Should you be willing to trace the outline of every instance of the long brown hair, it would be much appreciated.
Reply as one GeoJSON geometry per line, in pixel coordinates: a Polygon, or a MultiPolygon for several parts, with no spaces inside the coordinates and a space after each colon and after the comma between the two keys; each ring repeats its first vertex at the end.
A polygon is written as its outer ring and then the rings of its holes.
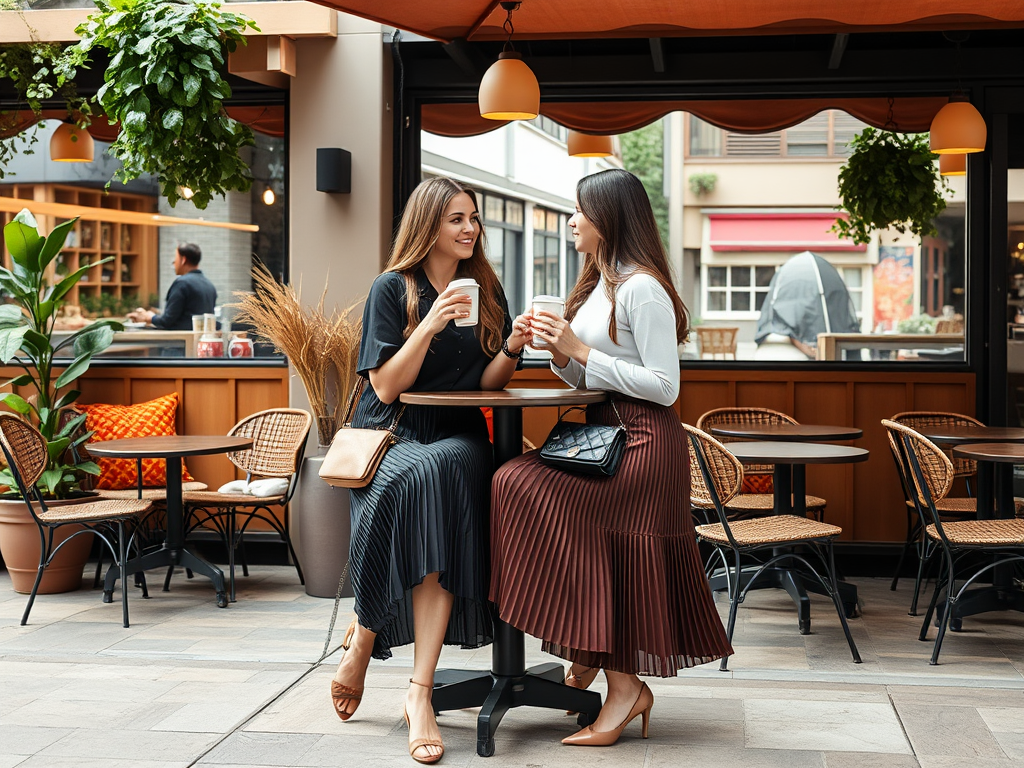
{"type": "Polygon", "coordinates": [[[618,169],[611,169],[581,178],[577,186],[577,199],[580,210],[601,236],[595,253],[586,255],[581,273],[566,302],[565,317],[571,321],[603,276],[606,294],[612,305],[609,321],[609,336],[617,344],[615,301],[616,290],[632,273],[619,275],[616,263],[634,267],[636,272],[648,273],[660,283],[672,301],[676,318],[676,335],[679,343],[684,343],[688,334],[688,313],[673,284],[667,259],[649,198],[641,182],[634,174],[618,169]]]}
{"type": "MultiPolygon", "coordinates": [[[[474,208],[478,209],[477,197],[472,190],[447,177],[433,177],[422,182],[413,191],[405,207],[385,271],[402,273],[406,284],[408,321],[402,335],[407,339],[420,323],[418,289],[415,273],[424,263],[438,239],[445,210],[453,198],[462,193],[469,194],[474,208]]],[[[477,332],[482,347],[492,358],[500,349],[503,341],[504,311],[498,299],[501,290],[498,278],[485,255],[482,218],[478,217],[480,232],[475,244],[472,256],[458,265],[456,278],[473,278],[480,286],[480,321],[477,332]]]]}

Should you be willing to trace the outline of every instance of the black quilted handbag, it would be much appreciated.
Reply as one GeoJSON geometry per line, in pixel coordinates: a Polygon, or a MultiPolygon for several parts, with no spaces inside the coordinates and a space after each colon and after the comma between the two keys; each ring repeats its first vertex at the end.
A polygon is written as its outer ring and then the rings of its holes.
{"type": "MultiPolygon", "coordinates": [[[[560,419],[549,434],[540,450],[540,459],[546,464],[566,470],[583,474],[603,476],[614,476],[621,461],[627,443],[627,432],[613,401],[611,404],[620,423],[616,426],[567,422],[560,419]]],[[[579,410],[583,408],[572,408],[567,410],[579,410]]]]}

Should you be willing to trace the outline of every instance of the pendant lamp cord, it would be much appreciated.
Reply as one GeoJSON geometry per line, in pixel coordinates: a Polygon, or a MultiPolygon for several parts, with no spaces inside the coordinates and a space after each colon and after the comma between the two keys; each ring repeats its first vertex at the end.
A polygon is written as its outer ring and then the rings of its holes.
{"type": "Polygon", "coordinates": [[[507,39],[503,48],[503,52],[514,51],[514,47],[511,41],[514,31],[514,26],[512,20],[512,13],[520,7],[521,3],[517,2],[501,2],[500,5],[507,13],[507,18],[503,24],[503,28],[507,35],[507,39]]]}

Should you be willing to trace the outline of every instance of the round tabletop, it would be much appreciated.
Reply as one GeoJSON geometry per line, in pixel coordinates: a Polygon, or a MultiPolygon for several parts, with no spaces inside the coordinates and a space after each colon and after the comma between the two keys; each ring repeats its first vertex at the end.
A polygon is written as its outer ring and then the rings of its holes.
{"type": "Polygon", "coordinates": [[[1015,464],[1024,464],[1024,445],[1010,442],[992,442],[988,443],[975,443],[954,447],[952,452],[955,457],[980,461],[1015,464]]]}
{"type": "Polygon", "coordinates": [[[599,390],[563,389],[533,389],[519,388],[515,389],[468,391],[421,392],[407,392],[400,395],[400,401],[407,404],[445,406],[505,407],[560,406],[579,405],[602,402],[607,399],[607,392],[599,390]]]}
{"type": "Polygon", "coordinates": [[[716,436],[752,440],[770,440],[783,442],[800,441],[840,441],[860,439],[864,434],[861,428],[834,425],[793,424],[725,424],[711,428],[711,433],[716,436]]]}
{"type": "Polygon", "coordinates": [[[726,448],[743,463],[764,464],[835,464],[864,462],[868,459],[869,453],[866,449],[831,444],[771,441],[752,441],[750,442],[732,442],[725,444],[726,448]]]}
{"type": "Polygon", "coordinates": [[[973,443],[993,443],[1002,442],[1007,443],[1024,442],[1024,429],[1020,428],[977,426],[964,427],[952,426],[932,426],[914,428],[921,434],[933,442],[941,444],[954,445],[973,443]]]}
{"type": "Polygon", "coordinates": [[[253,443],[252,438],[234,437],[219,435],[171,435],[121,439],[90,443],[85,446],[91,455],[108,458],[162,458],[217,454],[249,448],[253,443]]]}

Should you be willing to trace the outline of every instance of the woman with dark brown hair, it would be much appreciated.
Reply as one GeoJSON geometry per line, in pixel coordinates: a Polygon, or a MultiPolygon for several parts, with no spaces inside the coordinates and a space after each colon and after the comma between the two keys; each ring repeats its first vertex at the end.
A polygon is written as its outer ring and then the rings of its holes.
{"type": "Polygon", "coordinates": [[[368,379],[351,422],[357,427],[386,428],[397,420],[397,443],[389,449],[369,486],[351,491],[350,574],[355,593],[356,618],[345,637],[346,651],[330,687],[334,706],[341,720],[348,720],[360,704],[369,659],[389,659],[392,647],[414,642],[414,669],[406,699],[405,714],[410,733],[410,754],[421,764],[441,759],[443,747],[431,704],[434,674],[442,643],[473,649],[492,641],[492,612],[487,601],[487,522],[492,456],[484,417],[478,408],[401,406],[398,395],[407,391],[500,389],[511,379],[530,329],[525,316],[512,321],[498,279],[485,256],[482,227],[474,193],[449,178],[438,177],[424,181],[413,192],[406,206],[386,270],[375,280],[366,302],[357,372],[368,379]],[[454,322],[470,317],[470,298],[462,287],[447,287],[454,279],[473,278],[479,286],[478,325],[461,327],[454,322]]]}
{"type": "Polygon", "coordinates": [[[630,721],[640,715],[645,739],[654,696],[637,675],[670,677],[682,668],[710,662],[732,653],[704,574],[689,513],[689,466],[687,438],[673,406],[679,391],[678,345],[687,335],[687,313],[674,288],[649,199],[639,179],[624,170],[609,170],[583,178],[577,186],[577,211],[569,221],[577,251],[586,254],[582,272],[566,303],[565,319],[544,310],[529,315],[532,332],[546,341],[553,371],[572,387],[608,391],[608,402],[587,407],[587,422],[626,427],[628,443],[617,473],[609,478],[573,474],[542,464],[534,451],[501,466],[492,481],[492,553],[491,596],[503,620],[543,640],[543,650],[573,662],[565,683],[585,689],[602,668],[609,683],[607,697],[596,722],[562,741],[569,745],[604,746],[614,744],[630,721]]]}

